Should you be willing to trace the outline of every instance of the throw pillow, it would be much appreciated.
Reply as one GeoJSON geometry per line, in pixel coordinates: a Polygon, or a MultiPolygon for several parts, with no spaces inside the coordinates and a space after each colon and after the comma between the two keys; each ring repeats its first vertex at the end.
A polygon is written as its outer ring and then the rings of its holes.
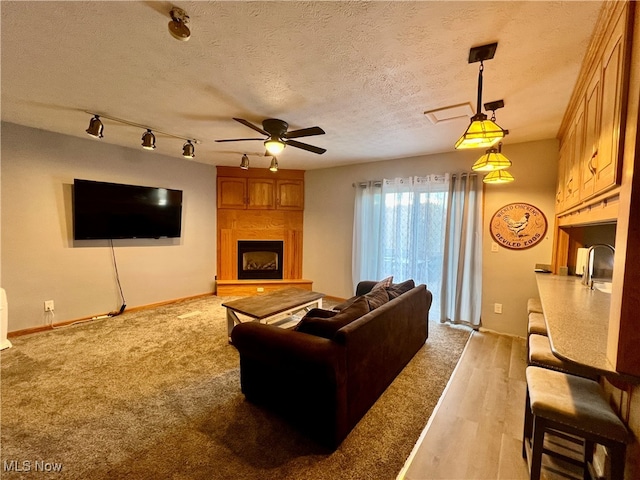
{"type": "Polygon", "coordinates": [[[369,312],[369,305],[367,301],[364,297],[358,297],[351,306],[329,318],[312,317],[307,314],[301,320],[295,328],[295,330],[301,332],[323,337],[328,339],[332,339],[337,331],[344,326],[359,318],[369,312]]]}
{"type": "Polygon", "coordinates": [[[413,279],[410,279],[398,284],[393,284],[387,288],[387,292],[390,300],[396,298],[402,294],[414,288],[415,287],[415,283],[413,279]]]}
{"type": "Polygon", "coordinates": [[[368,293],[364,296],[368,303],[370,310],[373,310],[381,306],[389,301],[389,296],[387,292],[386,288],[374,288],[368,293]]]}
{"type": "Polygon", "coordinates": [[[381,288],[386,288],[392,285],[393,280],[393,276],[389,276],[375,284],[372,289],[373,290],[381,288]]]}

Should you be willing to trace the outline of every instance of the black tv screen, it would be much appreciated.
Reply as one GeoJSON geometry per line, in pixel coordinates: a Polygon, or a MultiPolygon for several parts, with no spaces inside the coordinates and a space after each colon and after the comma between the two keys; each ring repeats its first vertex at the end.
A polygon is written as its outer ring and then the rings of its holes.
{"type": "Polygon", "coordinates": [[[181,237],[182,191],[150,187],[119,184],[77,179],[75,179],[73,193],[74,240],[107,239],[181,237]]]}

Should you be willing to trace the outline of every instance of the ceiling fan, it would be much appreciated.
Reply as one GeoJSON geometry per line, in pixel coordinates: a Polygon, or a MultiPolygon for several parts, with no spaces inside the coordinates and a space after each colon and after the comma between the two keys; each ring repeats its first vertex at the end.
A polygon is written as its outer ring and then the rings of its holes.
{"type": "Polygon", "coordinates": [[[215,140],[219,142],[252,141],[257,140],[263,141],[269,155],[278,155],[288,145],[318,154],[326,153],[326,149],[293,140],[295,138],[325,134],[324,130],[316,126],[292,131],[288,131],[288,126],[287,122],[277,119],[265,119],[262,123],[262,129],[246,120],[239,118],[232,118],[236,121],[268,137],[267,139],[261,138],[249,138],[231,139],[215,140]]]}

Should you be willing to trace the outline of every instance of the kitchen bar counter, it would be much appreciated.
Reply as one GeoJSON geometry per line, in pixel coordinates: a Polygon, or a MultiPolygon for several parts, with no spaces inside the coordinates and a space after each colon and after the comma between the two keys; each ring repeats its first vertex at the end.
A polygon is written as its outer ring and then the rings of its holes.
{"type": "Polygon", "coordinates": [[[562,276],[540,273],[536,273],[537,284],[552,351],[556,356],[564,360],[592,368],[596,374],[638,383],[640,379],[618,373],[606,356],[610,299],[610,294],[591,289],[581,283],[581,278],[572,276],[562,276]]]}

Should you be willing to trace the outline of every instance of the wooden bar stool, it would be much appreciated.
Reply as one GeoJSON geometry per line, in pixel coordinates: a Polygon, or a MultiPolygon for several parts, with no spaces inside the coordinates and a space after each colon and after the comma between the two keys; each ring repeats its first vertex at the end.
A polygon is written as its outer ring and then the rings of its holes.
{"type": "Polygon", "coordinates": [[[562,360],[553,354],[549,340],[547,336],[535,334],[530,334],[528,341],[528,365],[540,367],[574,375],[588,378],[592,380],[598,380],[598,376],[590,369],[579,365],[562,360]]]}
{"type": "Polygon", "coordinates": [[[598,382],[589,379],[529,365],[526,370],[527,389],[526,410],[531,412],[532,423],[528,425],[525,420],[523,439],[523,455],[528,461],[531,480],[540,480],[542,454],[552,455],[583,467],[585,479],[592,478],[589,469],[593,456],[593,448],[596,443],[607,447],[611,458],[610,480],[624,480],[626,445],[631,439],[629,432],[608,403],[598,382]],[[551,431],[564,433],[584,439],[584,452],[582,461],[577,461],[544,448],[545,434],[551,431]]]}
{"type": "Polygon", "coordinates": [[[533,313],[543,313],[541,302],[539,298],[529,298],[527,304],[527,310],[528,314],[533,313]]]}
{"type": "Polygon", "coordinates": [[[543,313],[534,312],[530,312],[528,316],[528,335],[534,334],[547,336],[548,334],[546,324],[543,313]]]}

